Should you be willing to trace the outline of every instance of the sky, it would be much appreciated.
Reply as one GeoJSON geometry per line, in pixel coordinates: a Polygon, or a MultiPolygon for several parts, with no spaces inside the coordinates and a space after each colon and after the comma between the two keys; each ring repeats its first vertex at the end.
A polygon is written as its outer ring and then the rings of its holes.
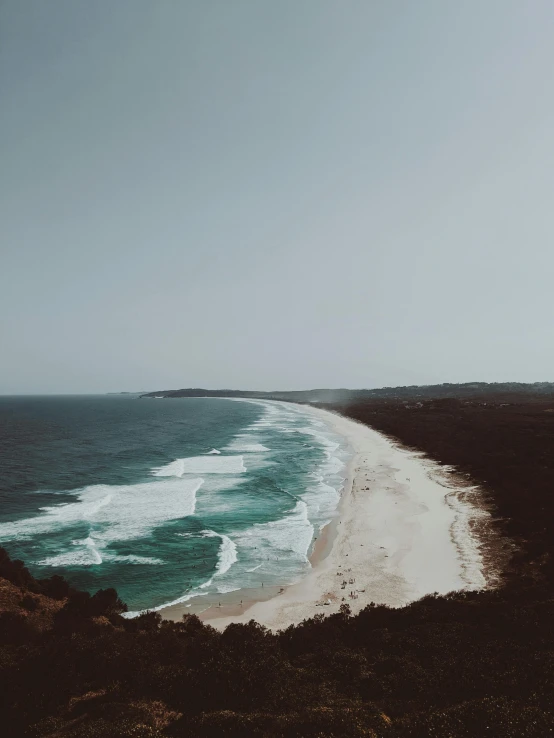
{"type": "Polygon", "coordinates": [[[0,394],[131,391],[192,387],[260,389],[352,388],[473,381],[554,381],[554,3],[550,0],[279,0],[97,0],[0,0],[0,394]]]}

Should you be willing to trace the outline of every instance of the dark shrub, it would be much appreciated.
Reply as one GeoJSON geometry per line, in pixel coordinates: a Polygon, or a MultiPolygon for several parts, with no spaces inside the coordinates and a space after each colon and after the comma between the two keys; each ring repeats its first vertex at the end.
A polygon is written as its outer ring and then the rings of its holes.
{"type": "Polygon", "coordinates": [[[25,595],[21,601],[21,607],[29,612],[33,612],[37,610],[39,606],[39,603],[37,598],[30,595],[25,595]]]}

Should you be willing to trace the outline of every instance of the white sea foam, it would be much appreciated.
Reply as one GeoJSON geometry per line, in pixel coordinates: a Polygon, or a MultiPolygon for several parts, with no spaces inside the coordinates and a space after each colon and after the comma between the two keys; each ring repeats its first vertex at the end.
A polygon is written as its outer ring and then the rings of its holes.
{"type": "Polygon", "coordinates": [[[215,455],[221,454],[221,451],[217,450],[215,448],[208,452],[207,451],[207,455],[212,455],[217,454],[215,455]]]}
{"type": "Polygon", "coordinates": [[[259,524],[255,524],[250,528],[235,534],[235,540],[240,550],[247,552],[249,558],[255,560],[263,556],[274,566],[280,567],[284,561],[305,563],[312,538],[314,530],[312,523],[308,519],[308,509],[306,503],[302,500],[298,500],[293,510],[282,518],[277,520],[259,524]]]}
{"type": "Polygon", "coordinates": [[[104,560],[129,563],[135,565],[163,565],[165,562],[161,559],[153,557],[147,557],[135,555],[120,555],[104,554],[104,560]]]}
{"type": "Polygon", "coordinates": [[[211,530],[207,530],[201,533],[206,537],[219,537],[222,542],[218,554],[218,560],[214,577],[223,576],[237,560],[237,548],[234,542],[227,536],[211,530]]]}
{"type": "Polygon", "coordinates": [[[314,474],[315,484],[310,484],[303,495],[304,500],[308,506],[308,512],[310,519],[317,519],[319,529],[329,522],[333,517],[338,503],[340,499],[340,493],[336,486],[329,485],[323,480],[323,476],[314,474]]]}
{"type": "Polygon", "coordinates": [[[232,451],[236,451],[244,453],[261,453],[271,451],[268,447],[260,443],[253,442],[253,439],[249,442],[243,438],[238,437],[227,446],[227,450],[232,451]]]}
{"type": "Polygon", "coordinates": [[[72,541],[72,545],[77,547],[76,550],[71,550],[65,553],[45,558],[37,562],[38,565],[57,567],[64,566],[90,566],[102,564],[103,559],[96,547],[94,540],[90,536],[85,539],[72,541]]]}
{"type": "Polygon", "coordinates": [[[242,588],[230,585],[221,585],[217,587],[217,592],[221,594],[229,593],[231,592],[240,590],[242,588]]]}
{"type": "MultiPolygon", "coordinates": [[[[95,559],[95,563],[102,563],[102,559],[96,547],[96,543],[90,535],[82,543],[91,553],[95,559]]],[[[72,545],[77,545],[81,544],[81,541],[72,541],[72,545]]]]}
{"type": "Polygon", "coordinates": [[[41,508],[41,514],[18,521],[0,524],[0,538],[7,540],[24,539],[57,531],[83,523],[89,527],[89,536],[81,541],[72,542],[70,549],[55,556],[44,559],[40,563],[59,566],[70,565],[88,566],[101,563],[107,555],[115,555],[104,550],[113,542],[131,540],[149,535],[154,529],[167,522],[184,518],[195,513],[196,493],[203,483],[203,478],[189,479],[170,479],[131,485],[95,485],[71,492],[77,500],[63,504],[41,508]]]}
{"type": "Polygon", "coordinates": [[[56,567],[92,566],[101,564],[104,562],[115,562],[128,563],[134,565],[161,565],[166,562],[158,558],[133,555],[123,555],[109,554],[102,550],[102,556],[96,548],[83,546],[80,550],[72,551],[49,557],[36,562],[38,565],[56,567]]]}
{"type": "Polygon", "coordinates": [[[326,462],[324,464],[322,470],[326,476],[336,475],[344,470],[344,463],[339,457],[329,455],[326,462]]]}
{"type": "Polygon", "coordinates": [[[184,473],[183,459],[178,459],[172,462],[171,462],[164,466],[155,468],[151,473],[155,476],[182,477],[184,473]]]}
{"type": "Polygon", "coordinates": [[[321,445],[328,451],[334,451],[340,447],[340,443],[329,438],[327,433],[318,430],[311,426],[303,426],[295,429],[300,433],[314,437],[318,442],[321,445]]]}
{"type": "Polygon", "coordinates": [[[126,618],[131,619],[149,611],[158,611],[163,609],[169,607],[187,602],[187,601],[196,597],[206,596],[209,592],[200,592],[195,590],[179,597],[169,602],[142,610],[135,611],[131,611],[121,614],[126,618]]]}
{"type": "Polygon", "coordinates": [[[152,475],[162,477],[181,477],[186,474],[234,474],[246,472],[243,456],[234,456],[208,455],[178,459],[168,464],[153,470],[152,475]]]}

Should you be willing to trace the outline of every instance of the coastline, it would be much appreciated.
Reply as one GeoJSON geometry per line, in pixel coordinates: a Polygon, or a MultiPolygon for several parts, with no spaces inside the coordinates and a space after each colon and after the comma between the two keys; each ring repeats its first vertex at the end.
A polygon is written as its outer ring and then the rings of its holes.
{"type": "MultiPolygon", "coordinates": [[[[318,614],[337,612],[342,604],[348,604],[354,614],[372,602],[398,608],[429,593],[443,594],[455,590],[485,588],[487,581],[477,531],[485,527],[488,514],[479,504],[479,492],[449,468],[427,459],[423,454],[404,448],[370,427],[328,410],[304,405],[302,407],[322,419],[347,440],[354,453],[347,467],[342,493],[334,519],[321,531],[310,556],[311,570],[298,582],[285,587],[242,591],[224,598],[222,607],[213,606],[198,614],[201,619],[217,628],[223,628],[232,622],[247,622],[252,619],[274,630],[281,629],[318,614]]],[[[181,604],[159,610],[164,619],[179,620],[192,610],[181,604]]]]}

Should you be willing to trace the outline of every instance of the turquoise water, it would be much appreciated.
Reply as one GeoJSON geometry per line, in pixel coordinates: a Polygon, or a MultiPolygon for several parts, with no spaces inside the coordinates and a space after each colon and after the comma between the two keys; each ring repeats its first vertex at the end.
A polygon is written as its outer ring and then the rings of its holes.
{"type": "Polygon", "coordinates": [[[61,573],[75,586],[91,591],[113,585],[134,612],[175,602],[198,603],[213,596],[247,588],[287,584],[298,579],[309,568],[308,555],[315,535],[332,517],[338,501],[349,450],[328,425],[300,406],[262,401],[237,401],[213,398],[141,399],[131,396],[0,397],[0,542],[12,556],[22,558],[37,577],[61,573]]]}

